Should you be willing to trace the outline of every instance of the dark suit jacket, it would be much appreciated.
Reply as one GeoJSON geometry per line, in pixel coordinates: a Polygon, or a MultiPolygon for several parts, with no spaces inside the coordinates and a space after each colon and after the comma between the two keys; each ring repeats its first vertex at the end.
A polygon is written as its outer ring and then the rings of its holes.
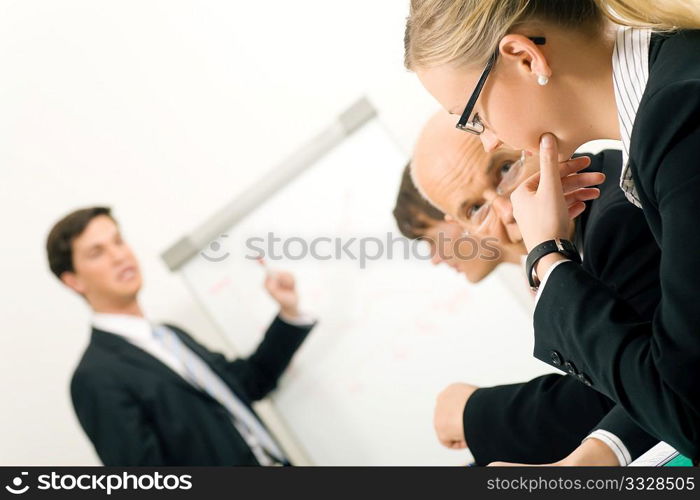
{"type": "MultiPolygon", "coordinates": [[[[530,463],[549,463],[564,458],[596,427],[613,433],[623,441],[633,457],[637,457],[658,441],[643,431],[619,408],[611,400],[579,381],[578,368],[572,363],[569,375],[544,375],[529,382],[479,389],[471,397],[464,413],[465,436],[477,463],[483,465],[496,460],[530,463]]],[[[641,316],[650,320],[660,297],[658,276],[660,252],[641,211],[627,201],[618,184],[621,170],[621,152],[614,150],[606,150],[592,157],[588,171],[600,171],[606,174],[606,181],[600,187],[600,198],[587,203],[587,208],[576,222],[576,244],[583,252],[583,269],[611,287],[641,316]]]]}
{"type": "MultiPolygon", "coordinates": [[[[661,298],[651,320],[642,317],[608,285],[600,281],[587,270],[573,263],[562,264],[551,273],[535,312],[535,356],[550,364],[553,351],[576,363],[595,388],[615,401],[642,427],[660,439],[666,441],[688,457],[700,459],[700,306],[697,299],[700,288],[700,163],[700,31],[681,31],[667,36],[652,35],[649,78],[633,127],[630,150],[630,166],[648,224],[661,249],[660,278],[661,298]]],[[[632,266],[635,254],[620,258],[619,266],[632,266]]],[[[601,244],[614,245],[625,236],[621,235],[601,244]]]]}
{"type": "MultiPolygon", "coordinates": [[[[247,445],[235,428],[226,409],[207,394],[197,389],[160,361],[118,335],[93,328],[91,340],[72,378],[71,391],[74,407],[80,422],[105,465],[132,466],[142,465],[155,466],[255,465],[257,461],[247,445]]],[[[310,330],[290,325],[276,317],[256,351],[248,358],[229,361],[222,355],[208,350],[179,328],[168,325],[188,347],[201,356],[241,400],[248,404],[265,396],[275,387],[278,379],[310,330]]]]}

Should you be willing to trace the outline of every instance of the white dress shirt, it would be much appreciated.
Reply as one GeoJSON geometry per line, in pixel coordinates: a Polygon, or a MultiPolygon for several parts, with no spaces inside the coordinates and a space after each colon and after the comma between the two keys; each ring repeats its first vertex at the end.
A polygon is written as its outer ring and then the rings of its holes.
{"type": "Polygon", "coordinates": [[[620,181],[620,186],[630,202],[641,209],[641,203],[639,199],[629,166],[629,152],[632,129],[641,100],[648,81],[649,73],[649,64],[648,60],[651,35],[651,30],[623,27],[618,29],[613,54],[613,79],[622,147],[622,157],[623,163],[620,181]]]}

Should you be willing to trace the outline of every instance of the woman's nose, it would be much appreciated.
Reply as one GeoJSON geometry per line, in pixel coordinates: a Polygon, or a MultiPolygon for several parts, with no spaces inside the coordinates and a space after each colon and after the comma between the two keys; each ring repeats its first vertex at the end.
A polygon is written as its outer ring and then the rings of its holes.
{"type": "Polygon", "coordinates": [[[498,148],[503,144],[492,132],[486,129],[478,136],[481,140],[484,150],[488,153],[492,152],[498,148]]]}

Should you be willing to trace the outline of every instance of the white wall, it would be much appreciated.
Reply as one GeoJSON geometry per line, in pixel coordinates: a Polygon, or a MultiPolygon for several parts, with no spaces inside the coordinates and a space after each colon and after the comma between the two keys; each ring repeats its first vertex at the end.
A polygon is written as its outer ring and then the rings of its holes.
{"type": "Polygon", "coordinates": [[[213,347],[226,349],[179,279],[167,271],[157,255],[174,240],[244,188],[364,92],[370,92],[384,119],[407,152],[423,120],[436,107],[402,65],[403,24],[408,2],[313,0],[284,1],[86,0],[4,0],[0,7],[0,166],[0,212],[2,218],[0,378],[4,404],[0,417],[0,464],[90,464],[99,463],[73,415],[68,392],[69,377],[88,340],[88,312],[79,299],[66,291],[48,272],[43,247],[48,228],[60,216],[77,207],[93,204],[111,205],[142,262],[146,278],[143,301],[151,316],[181,323],[213,347]]]}

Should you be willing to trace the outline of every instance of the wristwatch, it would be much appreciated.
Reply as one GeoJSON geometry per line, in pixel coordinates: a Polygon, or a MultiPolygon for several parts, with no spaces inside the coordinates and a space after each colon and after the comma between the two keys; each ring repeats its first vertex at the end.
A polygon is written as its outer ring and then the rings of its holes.
{"type": "Polygon", "coordinates": [[[536,265],[541,258],[552,253],[560,253],[568,259],[580,263],[581,259],[577,249],[573,243],[566,239],[554,238],[556,239],[546,241],[533,248],[528,255],[526,261],[526,272],[530,286],[533,291],[537,290],[540,284],[540,280],[536,273],[536,265]]]}

